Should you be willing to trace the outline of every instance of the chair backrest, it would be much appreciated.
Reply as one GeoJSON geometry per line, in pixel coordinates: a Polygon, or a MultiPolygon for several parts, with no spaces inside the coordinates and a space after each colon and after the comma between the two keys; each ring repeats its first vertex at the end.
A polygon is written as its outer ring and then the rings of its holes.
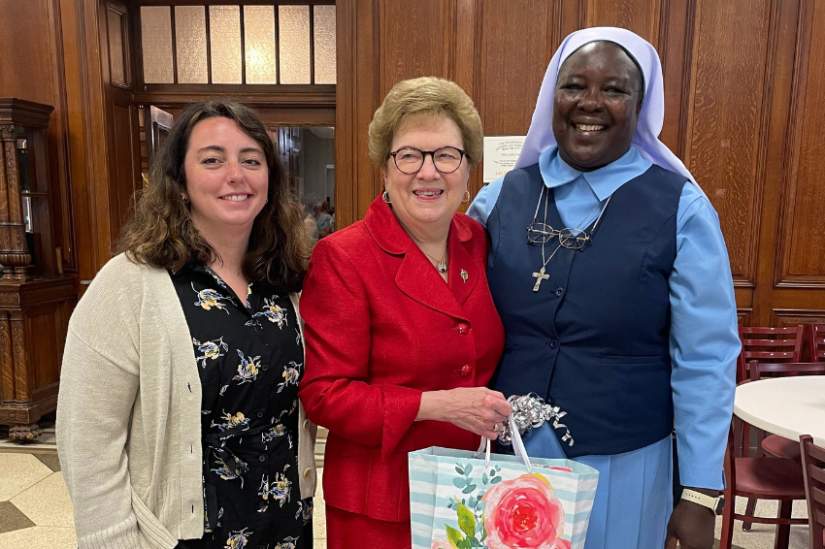
{"type": "Polygon", "coordinates": [[[774,377],[804,375],[825,375],[825,361],[821,362],[801,362],[771,363],[752,361],[748,363],[748,376],[751,381],[759,380],[764,377],[774,377]]]}
{"type": "Polygon", "coordinates": [[[825,324],[813,324],[809,326],[809,344],[810,356],[809,360],[813,362],[820,361],[825,361],[825,324]]]}
{"type": "Polygon", "coordinates": [[[775,327],[740,327],[739,332],[742,348],[738,365],[737,380],[741,381],[747,377],[747,364],[754,361],[777,363],[786,362],[798,362],[802,360],[801,354],[804,335],[804,326],[775,327]]]}
{"type": "Polygon", "coordinates": [[[810,435],[804,435],[800,437],[802,463],[806,498],[808,506],[809,525],[811,530],[810,543],[811,549],[825,549],[825,448],[815,445],[810,435]]]}

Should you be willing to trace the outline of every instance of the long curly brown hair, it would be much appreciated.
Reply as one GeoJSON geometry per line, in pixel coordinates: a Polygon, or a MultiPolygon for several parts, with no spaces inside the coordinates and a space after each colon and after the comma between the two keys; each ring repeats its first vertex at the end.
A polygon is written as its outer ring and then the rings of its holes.
{"type": "Polygon", "coordinates": [[[254,221],[243,265],[243,273],[250,281],[265,281],[283,290],[298,291],[301,287],[309,255],[309,243],[304,227],[302,210],[290,191],[282,183],[282,173],[274,146],[264,125],[254,111],[238,103],[223,101],[209,101],[190,105],[180,114],[150,171],[149,183],[140,196],[134,216],[125,227],[120,247],[132,261],[176,271],[192,260],[206,265],[220,259],[213,248],[199,233],[192,221],[188,203],[183,198],[186,188],[184,161],[193,127],[199,122],[212,117],[224,117],[235,121],[244,132],[258,143],[264,152],[269,172],[267,202],[254,221]]]}

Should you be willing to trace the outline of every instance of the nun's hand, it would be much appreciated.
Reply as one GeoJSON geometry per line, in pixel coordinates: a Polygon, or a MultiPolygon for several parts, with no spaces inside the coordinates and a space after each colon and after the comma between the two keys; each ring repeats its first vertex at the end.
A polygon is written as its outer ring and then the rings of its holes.
{"type": "Polygon", "coordinates": [[[677,545],[681,549],[712,549],[714,541],[715,515],[710,509],[688,501],[680,500],[672,513],[667,529],[667,537],[664,549],[675,549],[677,545]]]}

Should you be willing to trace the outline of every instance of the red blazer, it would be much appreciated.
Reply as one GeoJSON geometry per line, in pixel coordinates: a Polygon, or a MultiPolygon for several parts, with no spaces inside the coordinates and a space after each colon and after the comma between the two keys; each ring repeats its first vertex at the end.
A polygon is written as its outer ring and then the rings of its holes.
{"type": "Polygon", "coordinates": [[[475,450],[480,438],[449,423],[431,421],[415,422],[423,391],[488,385],[503,349],[503,328],[488,288],[486,276],[486,236],[482,227],[464,214],[454,215],[449,234],[449,287],[410,238],[385,203],[378,197],[369,208],[364,219],[319,241],[313,253],[299,306],[305,322],[306,367],[299,394],[309,418],[330,429],[325,453],[324,494],[327,505],[380,520],[397,521],[409,520],[409,497],[407,473],[407,452],[435,445],[475,450]]]}

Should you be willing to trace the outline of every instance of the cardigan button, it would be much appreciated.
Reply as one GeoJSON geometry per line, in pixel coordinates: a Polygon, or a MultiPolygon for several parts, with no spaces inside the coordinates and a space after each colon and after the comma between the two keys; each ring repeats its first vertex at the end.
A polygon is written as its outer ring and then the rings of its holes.
{"type": "Polygon", "coordinates": [[[457,332],[461,335],[465,335],[469,333],[471,329],[468,324],[461,322],[463,323],[458,323],[456,327],[457,332]]]}
{"type": "Polygon", "coordinates": [[[459,371],[460,376],[465,377],[466,377],[470,374],[471,370],[471,366],[469,364],[466,364],[462,365],[459,371]]]}

